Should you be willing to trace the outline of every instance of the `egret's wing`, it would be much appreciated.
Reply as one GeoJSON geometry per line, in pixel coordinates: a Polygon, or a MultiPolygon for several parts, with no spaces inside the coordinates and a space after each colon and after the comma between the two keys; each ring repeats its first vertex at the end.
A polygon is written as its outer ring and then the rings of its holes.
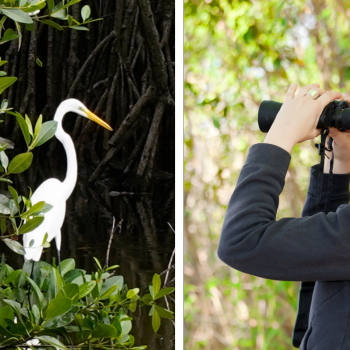
{"type": "Polygon", "coordinates": [[[41,201],[45,201],[47,203],[52,205],[53,207],[50,211],[44,214],[44,220],[41,225],[32,231],[23,235],[23,245],[26,251],[25,259],[30,260],[30,259],[39,260],[41,255],[42,249],[41,245],[47,232],[48,236],[47,241],[50,242],[55,236],[55,232],[60,229],[64,221],[66,206],[66,201],[62,194],[62,183],[56,179],[48,179],[38,187],[32,196],[31,199],[33,205],[41,201]],[[30,243],[33,239],[32,247],[29,247],[30,243]]]}

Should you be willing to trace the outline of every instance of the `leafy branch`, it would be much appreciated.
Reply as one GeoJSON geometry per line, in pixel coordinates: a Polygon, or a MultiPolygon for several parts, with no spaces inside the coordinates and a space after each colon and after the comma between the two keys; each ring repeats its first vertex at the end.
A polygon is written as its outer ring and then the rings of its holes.
{"type": "Polygon", "coordinates": [[[159,276],[155,274],[150,288],[151,294],[139,297],[139,288],[129,288],[124,282],[123,276],[115,276],[111,270],[115,270],[118,265],[102,268],[100,262],[95,258],[98,270],[89,274],[82,270],[76,268],[74,259],[67,259],[62,262],[60,268],[41,261],[36,262],[32,278],[29,276],[32,266],[30,261],[25,262],[23,268],[16,271],[6,264],[3,255],[0,267],[0,349],[20,347],[36,348],[40,345],[53,346],[59,349],[75,348],[130,349],[137,350],[146,348],[146,346],[134,346],[135,339],[131,333],[132,327],[132,317],[128,314],[135,311],[137,306],[151,306],[152,326],[155,332],[159,329],[161,318],[174,318],[173,313],[157,305],[155,301],[173,292],[174,288],[160,288],[161,283],[159,276]]]}

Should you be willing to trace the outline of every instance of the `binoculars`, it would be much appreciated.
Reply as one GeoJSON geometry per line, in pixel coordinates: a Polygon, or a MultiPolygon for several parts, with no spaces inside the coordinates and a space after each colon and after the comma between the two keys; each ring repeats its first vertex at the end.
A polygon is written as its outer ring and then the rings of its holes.
{"type": "MultiPolygon", "coordinates": [[[[316,129],[325,129],[329,127],[334,127],[341,131],[350,130],[350,107],[348,101],[338,101],[334,100],[327,105],[321,113],[316,129]]],[[[261,104],[259,108],[258,115],[258,120],[259,128],[262,132],[267,133],[275,119],[282,105],[282,103],[277,102],[268,100],[264,100],[261,104]]]]}

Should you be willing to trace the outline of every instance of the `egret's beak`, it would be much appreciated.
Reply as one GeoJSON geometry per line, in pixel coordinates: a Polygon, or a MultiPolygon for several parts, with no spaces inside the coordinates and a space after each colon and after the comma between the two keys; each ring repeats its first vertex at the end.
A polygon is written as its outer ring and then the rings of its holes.
{"type": "Polygon", "coordinates": [[[92,112],[91,111],[87,109],[83,109],[83,110],[87,115],[89,119],[95,122],[110,131],[114,130],[107,124],[107,123],[92,112]]]}

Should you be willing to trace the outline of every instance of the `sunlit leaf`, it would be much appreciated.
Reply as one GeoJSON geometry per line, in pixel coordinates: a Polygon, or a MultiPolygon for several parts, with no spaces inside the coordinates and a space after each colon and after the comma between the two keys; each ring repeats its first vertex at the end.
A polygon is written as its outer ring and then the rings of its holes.
{"type": "Polygon", "coordinates": [[[57,122],[55,121],[50,121],[43,123],[37,136],[33,141],[30,147],[32,148],[37,147],[43,144],[54,136],[57,128],[57,122]]]}
{"type": "Polygon", "coordinates": [[[0,77],[0,93],[1,95],[4,91],[6,89],[18,80],[17,79],[16,77],[0,77]]]}
{"type": "Polygon", "coordinates": [[[9,160],[5,152],[6,151],[2,151],[1,153],[0,151],[0,161],[2,165],[5,170],[6,171],[7,171],[8,163],[9,165],[9,160]]]}
{"type": "Polygon", "coordinates": [[[161,280],[158,274],[154,274],[152,281],[153,290],[154,296],[157,295],[160,289],[161,285],[161,280]]]}
{"type": "Polygon", "coordinates": [[[31,152],[26,152],[28,153],[24,153],[20,154],[13,158],[9,165],[8,169],[8,173],[11,174],[15,174],[20,173],[28,169],[32,163],[33,155],[31,152]]]}
{"type": "Polygon", "coordinates": [[[36,228],[43,222],[44,218],[45,217],[32,217],[34,218],[30,219],[20,228],[19,233],[20,234],[22,234],[33,231],[36,228]]]}
{"type": "Polygon", "coordinates": [[[175,288],[164,288],[160,290],[156,295],[154,299],[155,300],[160,298],[166,295],[173,293],[175,290],[175,288]]]}
{"type": "Polygon", "coordinates": [[[159,330],[161,324],[161,320],[159,314],[156,309],[152,305],[153,310],[152,319],[152,327],[155,333],[156,332],[159,330]]]}
{"type": "Polygon", "coordinates": [[[61,262],[61,275],[63,276],[69,271],[75,269],[75,260],[71,258],[67,259],[66,259],[61,262]]]}
{"type": "Polygon", "coordinates": [[[92,291],[96,284],[96,281],[88,281],[79,286],[79,298],[82,298],[89,294],[92,291]]]}
{"type": "Polygon", "coordinates": [[[85,21],[89,18],[91,14],[91,10],[89,5],[85,5],[81,10],[81,14],[83,21],[85,21]]]}
{"type": "Polygon", "coordinates": [[[3,9],[5,8],[0,8],[0,12],[1,12],[8,17],[17,22],[24,23],[33,23],[33,21],[31,17],[28,14],[17,8],[9,8],[3,9]]]}
{"type": "Polygon", "coordinates": [[[40,210],[44,207],[45,203],[44,201],[41,201],[35,204],[27,211],[22,215],[29,216],[37,212],[42,211],[40,210]]]}

